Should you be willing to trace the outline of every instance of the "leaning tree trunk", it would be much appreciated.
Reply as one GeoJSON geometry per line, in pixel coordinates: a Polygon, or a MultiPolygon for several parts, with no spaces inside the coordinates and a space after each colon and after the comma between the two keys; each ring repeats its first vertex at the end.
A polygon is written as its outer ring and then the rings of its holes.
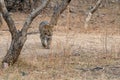
{"type": "Polygon", "coordinates": [[[2,14],[0,12],[0,29],[2,25],[2,14]]]}
{"type": "Polygon", "coordinates": [[[95,11],[97,11],[97,10],[101,4],[103,0],[98,0],[94,7],[90,10],[87,17],[85,21],[85,26],[84,26],[87,30],[88,24],[88,23],[90,20],[95,11]]]}
{"type": "Polygon", "coordinates": [[[52,17],[50,21],[50,26],[51,24],[53,28],[55,25],[57,25],[58,19],[61,13],[62,15],[63,12],[69,4],[71,1],[72,0],[63,0],[59,6],[55,6],[54,11],[52,17]]]}
{"type": "MultiPolygon", "coordinates": [[[[51,26],[48,26],[52,29],[55,28],[53,27],[57,25],[58,19],[61,13],[62,15],[63,12],[67,7],[71,1],[72,0],[62,0],[61,4],[54,7],[54,11],[49,24],[51,26]]],[[[51,38],[52,40],[52,35],[51,38]]],[[[54,30],[52,30],[52,31],[53,31],[54,30]]]]}
{"type": "Polygon", "coordinates": [[[3,64],[3,68],[6,64],[9,65],[13,65],[17,60],[19,56],[25,42],[27,38],[25,37],[27,36],[22,36],[21,32],[17,32],[12,38],[12,41],[9,49],[7,53],[2,62],[3,64]]]}
{"type": "Polygon", "coordinates": [[[0,3],[0,12],[2,12],[3,16],[3,17],[5,20],[9,28],[10,34],[11,32],[12,39],[10,47],[7,53],[2,62],[3,68],[5,68],[11,65],[12,65],[17,61],[22,49],[27,38],[27,31],[31,23],[35,17],[39,15],[39,13],[41,13],[43,9],[47,6],[50,0],[44,0],[43,4],[40,6],[30,14],[25,22],[25,24],[24,24],[22,29],[20,30],[22,31],[17,30],[13,20],[12,19],[9,14],[4,3],[4,0],[1,0],[0,3]]]}

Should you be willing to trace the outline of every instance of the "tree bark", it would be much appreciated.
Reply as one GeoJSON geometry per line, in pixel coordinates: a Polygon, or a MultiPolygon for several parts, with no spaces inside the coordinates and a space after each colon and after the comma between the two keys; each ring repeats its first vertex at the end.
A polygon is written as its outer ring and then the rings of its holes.
{"type": "Polygon", "coordinates": [[[54,7],[54,11],[52,17],[50,21],[50,26],[51,24],[53,28],[56,24],[57,26],[58,19],[61,13],[62,15],[63,12],[69,4],[71,1],[72,0],[63,0],[61,4],[57,6],[54,7]]]}
{"type": "Polygon", "coordinates": [[[88,26],[88,23],[90,20],[95,11],[97,11],[98,8],[101,4],[103,0],[98,0],[94,7],[90,10],[87,17],[85,21],[85,28],[89,27],[88,26]]]}
{"type": "Polygon", "coordinates": [[[22,29],[19,31],[17,30],[13,20],[12,19],[9,14],[7,10],[5,5],[4,0],[0,0],[0,12],[2,12],[3,16],[3,17],[5,20],[9,28],[10,34],[11,32],[12,39],[10,47],[7,53],[2,62],[3,69],[4,68],[5,68],[9,66],[14,64],[17,60],[20,54],[25,42],[27,38],[27,30],[28,30],[30,25],[34,18],[38,16],[45,7],[46,7],[50,0],[44,0],[43,4],[37,8],[37,9],[32,12],[31,13],[26,20],[24,24],[22,29]]]}
{"type": "Polygon", "coordinates": [[[0,12],[0,29],[2,25],[2,14],[0,12]]]}
{"type": "Polygon", "coordinates": [[[29,0],[30,4],[31,11],[35,10],[34,9],[34,1],[33,0],[29,0]]]}

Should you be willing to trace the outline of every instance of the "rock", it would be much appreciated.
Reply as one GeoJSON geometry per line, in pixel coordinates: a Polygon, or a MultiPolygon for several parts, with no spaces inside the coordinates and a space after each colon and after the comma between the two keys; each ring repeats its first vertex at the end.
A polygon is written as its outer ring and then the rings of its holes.
{"type": "Polygon", "coordinates": [[[28,73],[22,71],[20,72],[22,76],[26,76],[27,74],[28,73]]]}

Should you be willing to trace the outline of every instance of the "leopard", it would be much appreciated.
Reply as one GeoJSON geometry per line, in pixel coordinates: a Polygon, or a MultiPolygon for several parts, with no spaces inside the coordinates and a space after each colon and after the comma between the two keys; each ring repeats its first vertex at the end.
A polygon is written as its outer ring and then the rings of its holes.
{"type": "Polygon", "coordinates": [[[52,40],[53,32],[52,27],[49,23],[48,21],[42,21],[39,25],[40,39],[43,47],[47,49],[50,49],[51,44],[52,40]]]}

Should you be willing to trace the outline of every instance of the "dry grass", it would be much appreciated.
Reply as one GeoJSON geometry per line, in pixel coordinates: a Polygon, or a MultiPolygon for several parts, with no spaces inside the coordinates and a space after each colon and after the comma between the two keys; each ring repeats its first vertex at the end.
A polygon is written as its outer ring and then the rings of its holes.
{"type": "MultiPolygon", "coordinates": [[[[75,34],[71,34],[68,30],[66,34],[65,32],[64,38],[60,38],[65,40],[59,40],[59,38],[54,40],[52,47],[50,50],[43,49],[38,45],[38,38],[37,40],[38,35],[29,35],[28,39],[25,45],[21,55],[17,63],[13,66],[6,70],[2,70],[4,69],[0,68],[0,80],[118,80],[120,79],[119,75],[120,71],[119,61],[120,61],[119,55],[120,54],[115,52],[116,49],[113,48],[111,53],[105,54],[107,53],[99,53],[95,51],[92,52],[88,50],[89,51],[85,50],[85,52],[80,46],[76,48],[76,46],[75,42],[74,43],[73,38],[76,39],[75,41],[78,41],[76,38],[75,34]],[[96,69],[97,67],[103,69],[96,69]],[[117,58],[116,56],[117,54],[117,58]]],[[[58,34],[61,35],[63,34],[58,34]]]]}
{"type": "Polygon", "coordinates": [[[26,58],[20,58],[17,63],[13,66],[6,70],[1,70],[0,75],[0,79],[7,80],[102,80],[119,80],[119,75],[117,72],[116,75],[112,74],[108,72],[107,72],[106,68],[107,64],[109,66],[114,65],[112,66],[116,65],[117,62],[120,61],[120,60],[116,60],[108,57],[104,58],[106,59],[102,58],[93,58],[93,56],[87,56],[84,54],[83,54],[80,56],[75,56],[71,55],[68,53],[64,53],[64,55],[61,55],[51,54],[47,56],[42,56],[36,55],[32,56],[32,55],[27,56],[23,56],[26,58]],[[99,70],[91,71],[97,66],[105,69],[99,70]]]}

